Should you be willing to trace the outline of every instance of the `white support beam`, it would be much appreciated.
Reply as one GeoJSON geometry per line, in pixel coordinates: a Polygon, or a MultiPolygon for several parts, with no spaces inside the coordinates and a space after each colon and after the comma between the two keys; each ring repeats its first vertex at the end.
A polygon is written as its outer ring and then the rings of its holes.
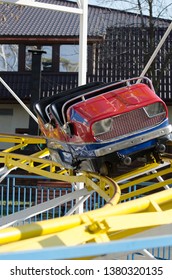
{"type": "Polygon", "coordinates": [[[87,38],[88,20],[88,0],[81,0],[81,3],[83,12],[80,16],[80,27],[79,46],[79,78],[78,85],[82,85],[86,84],[87,63],[87,38]]]}
{"type": "Polygon", "coordinates": [[[79,8],[68,7],[54,4],[51,4],[38,2],[34,0],[3,0],[0,2],[15,4],[25,6],[27,6],[39,8],[53,10],[58,11],[71,13],[82,14],[83,12],[83,10],[79,8]]]}
{"type": "Polygon", "coordinates": [[[80,23],[79,44],[79,70],[78,85],[81,85],[86,84],[87,61],[87,40],[88,20],[88,0],[77,0],[77,2],[78,8],[67,7],[58,5],[44,3],[38,2],[34,0],[2,0],[1,2],[27,6],[38,8],[46,9],[64,12],[79,14],[80,16],[80,23]]]}

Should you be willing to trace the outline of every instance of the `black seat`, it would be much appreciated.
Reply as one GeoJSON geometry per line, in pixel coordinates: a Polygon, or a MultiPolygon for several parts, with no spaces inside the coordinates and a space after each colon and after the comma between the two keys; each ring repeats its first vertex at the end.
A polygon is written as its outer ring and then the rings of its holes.
{"type": "Polygon", "coordinates": [[[47,114],[46,113],[45,108],[50,104],[57,99],[57,95],[57,94],[50,97],[45,98],[37,102],[33,105],[34,110],[39,117],[41,118],[44,123],[44,124],[49,122],[49,119],[47,114]]]}
{"type": "Polygon", "coordinates": [[[70,101],[65,107],[65,114],[70,105],[75,104],[75,103],[80,101],[82,95],[86,99],[114,90],[120,87],[124,86],[124,84],[123,83],[119,84],[114,84],[116,83],[112,82],[106,84],[102,82],[92,82],[72,89],[64,92],[61,92],[52,96],[43,99],[39,101],[34,104],[34,109],[36,113],[40,116],[44,123],[48,123],[50,120],[46,110],[49,106],[49,109],[52,114],[61,126],[65,123],[64,122],[62,114],[62,107],[64,103],[71,99],[71,103],[70,101]],[[78,97],[79,99],[72,100],[75,98],[78,97]]]}
{"type": "MultiPolygon", "coordinates": [[[[68,100],[71,97],[83,94],[83,92],[88,91],[98,85],[102,84],[102,82],[91,82],[93,83],[86,84],[73,89],[58,93],[49,97],[43,98],[45,99],[40,100],[33,105],[34,110],[40,117],[44,123],[48,123],[49,122],[49,118],[46,111],[47,106],[49,106],[55,101],[57,105],[60,101],[60,104],[62,104],[68,100]]],[[[57,120],[62,120],[62,118],[61,115],[59,119],[58,114],[59,113],[55,112],[57,120]]],[[[60,105],[60,109],[61,107],[63,105],[60,105]]]]}

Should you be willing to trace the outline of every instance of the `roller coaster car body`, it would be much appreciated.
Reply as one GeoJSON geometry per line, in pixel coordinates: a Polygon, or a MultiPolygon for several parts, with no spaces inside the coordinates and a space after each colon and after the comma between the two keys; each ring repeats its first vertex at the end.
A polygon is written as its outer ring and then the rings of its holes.
{"type": "Polygon", "coordinates": [[[148,162],[153,156],[159,160],[159,154],[165,150],[165,143],[169,140],[171,133],[171,126],[168,122],[168,114],[166,105],[156,94],[150,80],[145,78],[135,78],[115,83],[94,83],[79,87],[75,89],[46,98],[36,103],[34,107],[38,117],[40,128],[47,139],[47,143],[52,159],[67,168],[96,172],[111,176],[118,165],[132,165],[133,162],[148,162]]]}

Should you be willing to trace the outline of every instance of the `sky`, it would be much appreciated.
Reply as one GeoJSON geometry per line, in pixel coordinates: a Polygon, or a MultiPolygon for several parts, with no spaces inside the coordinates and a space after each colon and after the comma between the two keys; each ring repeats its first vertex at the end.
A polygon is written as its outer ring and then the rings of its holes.
{"type": "MultiPolygon", "coordinates": [[[[132,0],[130,1],[132,2],[127,4],[126,1],[116,0],[88,0],[89,5],[90,4],[104,6],[111,8],[122,10],[127,10],[131,12],[134,11],[131,3],[134,2],[132,3],[137,2],[132,0]]],[[[157,6],[156,10],[158,14],[158,10],[161,11],[162,11],[162,8],[166,7],[171,4],[171,6],[169,6],[167,10],[165,10],[162,16],[163,18],[172,19],[172,0],[154,0],[155,4],[157,3],[158,4],[154,6],[154,8],[157,6]],[[161,4],[163,6],[160,6],[160,2],[161,4]]],[[[156,16],[156,13],[153,15],[156,16]]],[[[145,13],[146,15],[146,11],[145,9],[145,13]]],[[[128,0],[129,3],[130,0],[128,0]]]]}

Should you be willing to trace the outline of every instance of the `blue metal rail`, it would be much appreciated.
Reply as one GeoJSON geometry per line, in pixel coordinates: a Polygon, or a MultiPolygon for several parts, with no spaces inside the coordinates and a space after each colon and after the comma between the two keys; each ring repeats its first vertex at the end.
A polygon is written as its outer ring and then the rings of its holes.
{"type": "MultiPolygon", "coordinates": [[[[0,260],[57,260],[61,260],[75,258],[80,258],[89,256],[96,256],[108,254],[120,253],[124,253],[130,251],[135,251],[142,250],[147,247],[150,248],[155,248],[159,247],[164,248],[172,245],[172,235],[166,235],[162,237],[149,237],[144,238],[132,239],[123,240],[97,244],[98,243],[91,243],[84,245],[64,247],[63,246],[50,248],[46,248],[39,250],[34,250],[21,252],[3,253],[0,254],[0,260]]],[[[163,260],[159,255],[155,258],[158,260],[163,260]]],[[[137,254],[133,253],[132,257],[137,254]]],[[[131,259],[129,256],[127,259],[131,259]]]]}

